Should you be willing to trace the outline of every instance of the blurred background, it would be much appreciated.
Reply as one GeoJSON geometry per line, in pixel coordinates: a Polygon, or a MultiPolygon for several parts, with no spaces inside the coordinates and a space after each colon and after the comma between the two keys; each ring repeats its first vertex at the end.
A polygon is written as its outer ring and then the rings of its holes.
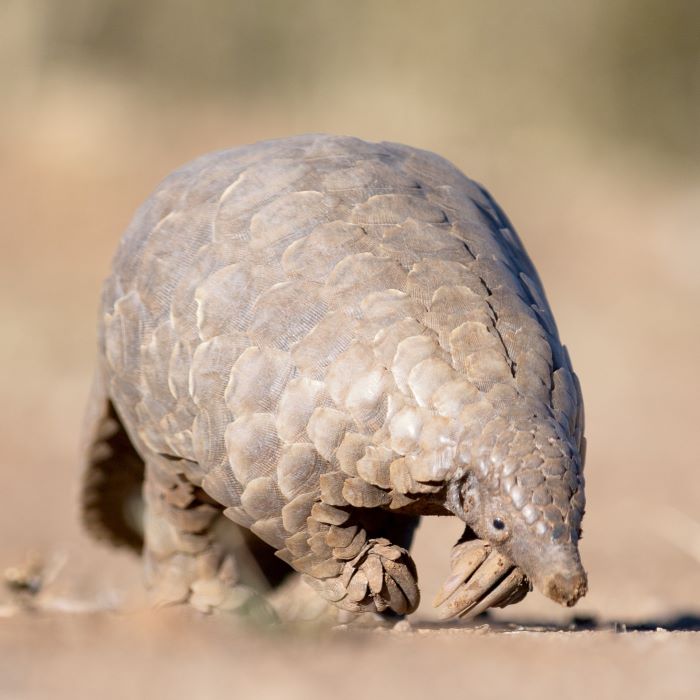
{"type": "MultiPolygon", "coordinates": [[[[698,346],[700,331],[700,4],[694,0],[482,1],[355,0],[351,3],[316,0],[0,0],[0,189],[2,205],[0,272],[1,339],[0,476],[5,498],[0,513],[0,570],[35,561],[52,572],[47,594],[66,611],[128,606],[140,589],[138,561],[92,544],[80,532],[77,510],[80,425],[94,360],[96,303],[116,242],[136,207],[167,172],[201,153],[267,138],[318,130],[401,142],[439,152],[490,189],[515,224],[539,270],[584,391],[589,449],[586,469],[588,504],[582,553],[590,578],[590,592],[574,612],[600,620],[654,625],[698,615],[700,603],[700,494],[698,346]]],[[[415,548],[425,601],[418,617],[431,619],[430,600],[448,570],[448,552],[460,529],[455,522],[434,519],[423,524],[415,548]]],[[[567,621],[573,615],[534,593],[521,604],[495,614],[503,620],[567,621]]],[[[12,596],[0,591],[0,618],[14,618],[12,596]]],[[[37,641],[16,619],[8,629],[18,639],[37,641]]]]}

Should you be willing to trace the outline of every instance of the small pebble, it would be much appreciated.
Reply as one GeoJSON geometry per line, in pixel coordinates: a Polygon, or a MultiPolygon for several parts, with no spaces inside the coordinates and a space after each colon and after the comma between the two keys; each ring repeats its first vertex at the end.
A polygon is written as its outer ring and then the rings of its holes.
{"type": "Polygon", "coordinates": [[[399,633],[403,633],[410,632],[412,629],[411,623],[406,619],[402,619],[395,624],[392,629],[395,632],[399,633]]]}

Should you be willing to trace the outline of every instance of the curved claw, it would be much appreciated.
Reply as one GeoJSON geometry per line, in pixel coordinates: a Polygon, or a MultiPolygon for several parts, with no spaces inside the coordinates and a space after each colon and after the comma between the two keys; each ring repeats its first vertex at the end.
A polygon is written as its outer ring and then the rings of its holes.
{"type": "Polygon", "coordinates": [[[451,559],[452,573],[446,580],[433,601],[433,606],[438,608],[451,596],[457,591],[460,586],[472,576],[479,566],[483,564],[490,551],[490,545],[482,540],[473,540],[458,545],[453,548],[451,559]]]}
{"type": "Polygon", "coordinates": [[[472,540],[456,546],[453,550],[451,559],[453,571],[442,587],[434,602],[441,619],[453,617],[472,617],[494,606],[504,607],[523,598],[529,589],[529,582],[525,576],[507,557],[492,548],[489,543],[481,540],[472,540]]]}
{"type": "Polygon", "coordinates": [[[492,603],[490,607],[496,607],[503,608],[519,602],[524,599],[527,594],[532,591],[532,584],[522,570],[516,567],[513,573],[517,572],[517,579],[515,576],[510,582],[509,591],[503,591],[504,595],[496,602],[492,603]]]}
{"type": "MultiPolygon", "coordinates": [[[[505,602],[515,593],[520,596],[516,599],[520,600],[526,593],[529,587],[527,584],[523,591],[523,583],[527,581],[524,575],[519,568],[513,568],[510,572],[494,589],[487,593],[484,597],[477,601],[468,608],[459,613],[459,618],[471,617],[475,617],[491,607],[504,607],[511,602],[505,602]]],[[[512,602],[518,602],[514,599],[512,602]]]]}

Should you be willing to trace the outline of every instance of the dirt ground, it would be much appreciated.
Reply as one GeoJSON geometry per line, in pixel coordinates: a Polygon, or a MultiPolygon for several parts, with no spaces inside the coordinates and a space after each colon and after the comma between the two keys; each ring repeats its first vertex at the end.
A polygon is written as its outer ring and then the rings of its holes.
{"type": "MultiPolygon", "coordinates": [[[[452,144],[427,140],[407,127],[390,137],[440,151],[490,188],[516,224],[541,274],[585,393],[589,449],[586,469],[588,506],[581,552],[590,577],[590,594],[573,610],[563,610],[534,592],[520,605],[493,614],[491,627],[435,626],[429,602],[448,570],[448,553],[460,530],[456,522],[434,518],[421,526],[414,550],[425,600],[408,630],[319,634],[307,630],[260,632],[221,618],[206,618],[187,611],[148,611],[143,600],[139,563],[127,554],[110,551],[88,540],[80,530],[76,506],[80,475],[78,445],[82,411],[92,371],[96,301],[115,243],[137,204],[166,172],[200,152],[290,132],[287,124],[214,109],[171,117],[110,107],[108,120],[96,104],[67,109],[59,103],[46,112],[7,121],[0,137],[0,188],[3,212],[0,275],[2,398],[0,478],[5,496],[0,511],[0,569],[9,579],[36,565],[42,590],[31,600],[7,587],[0,591],[0,698],[159,697],[354,698],[381,694],[410,698],[432,693],[495,697],[698,697],[700,690],[700,465],[698,458],[698,350],[700,181],[645,160],[583,151],[572,144],[534,135],[499,148],[475,139],[452,144]]],[[[386,138],[365,123],[325,122],[368,138],[386,138]]]]}

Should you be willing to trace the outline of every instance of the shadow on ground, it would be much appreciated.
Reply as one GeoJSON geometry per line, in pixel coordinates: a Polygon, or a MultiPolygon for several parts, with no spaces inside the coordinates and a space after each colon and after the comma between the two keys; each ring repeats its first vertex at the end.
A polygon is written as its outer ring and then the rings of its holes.
{"type": "MultiPolygon", "coordinates": [[[[674,616],[644,619],[636,621],[614,620],[608,620],[591,616],[574,616],[569,623],[543,620],[533,620],[514,622],[495,620],[486,613],[464,624],[465,628],[486,625],[493,631],[568,632],[592,631],[633,632],[656,632],[660,631],[677,632],[700,632],[700,613],[687,611],[674,616]]],[[[424,626],[433,629],[443,629],[451,627],[451,623],[435,624],[428,623],[424,626]]]]}

